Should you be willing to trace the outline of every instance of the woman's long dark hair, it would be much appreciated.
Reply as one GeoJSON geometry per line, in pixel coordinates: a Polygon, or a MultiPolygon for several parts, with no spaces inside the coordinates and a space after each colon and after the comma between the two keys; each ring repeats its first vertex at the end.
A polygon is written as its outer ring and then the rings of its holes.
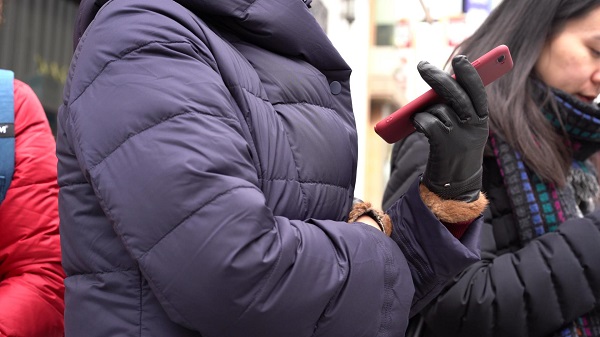
{"type": "Polygon", "coordinates": [[[543,179],[561,186],[565,184],[573,154],[561,135],[556,132],[543,114],[538,112],[540,105],[533,100],[533,92],[537,77],[534,67],[546,42],[563,28],[568,20],[584,16],[600,4],[600,0],[503,0],[498,6],[475,32],[455,49],[454,54],[463,54],[473,61],[497,45],[504,44],[509,47],[514,63],[513,70],[487,87],[490,113],[490,129],[502,137],[521,154],[526,164],[543,179]]]}

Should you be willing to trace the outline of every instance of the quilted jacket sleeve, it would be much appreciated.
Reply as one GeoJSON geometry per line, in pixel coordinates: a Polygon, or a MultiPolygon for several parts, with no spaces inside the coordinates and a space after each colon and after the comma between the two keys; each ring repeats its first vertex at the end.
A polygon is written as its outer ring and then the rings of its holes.
{"type": "Polygon", "coordinates": [[[0,208],[0,336],[63,336],[63,274],[61,263],[58,222],[55,142],[43,109],[39,101],[31,89],[21,82],[15,80],[15,171],[9,190],[0,208]]]}
{"type": "MultiPolygon", "coordinates": [[[[501,214],[503,206],[496,206],[488,209],[484,214],[485,220],[481,236],[482,260],[468,267],[450,282],[442,293],[424,313],[428,328],[437,336],[479,336],[486,337],[497,336],[534,337],[548,336],[566,324],[597,307],[600,299],[600,223],[600,211],[581,218],[571,219],[560,225],[557,231],[549,233],[531,241],[520,249],[506,249],[517,244],[504,242],[515,235],[501,232],[515,227],[511,214],[501,214]],[[495,226],[491,226],[493,217],[495,226]]],[[[509,200],[501,186],[488,193],[491,202],[497,205],[503,205],[509,200]]],[[[495,167],[495,158],[489,158],[490,167],[495,167]]]]}
{"type": "MultiPolygon", "coordinates": [[[[394,217],[400,207],[406,207],[406,195],[418,194],[415,182],[423,172],[427,162],[429,150],[429,144],[426,137],[420,133],[416,132],[394,144],[392,151],[390,177],[386,186],[383,199],[383,206],[387,213],[394,217]]],[[[418,257],[414,259],[409,259],[409,263],[415,283],[421,285],[416,290],[411,313],[411,317],[424,308],[441,289],[445,280],[441,278],[437,279],[423,276],[435,274],[432,270],[428,269],[429,266],[449,266],[447,262],[440,263],[422,262],[418,257]]],[[[399,244],[405,255],[410,256],[414,255],[416,251],[425,251],[448,245],[463,245],[470,248],[474,258],[478,256],[481,216],[470,225],[465,234],[460,240],[455,239],[448,230],[443,231],[446,236],[442,239],[430,236],[425,240],[421,240],[399,244]]],[[[406,231],[396,228],[391,235],[399,241],[399,236],[406,236],[406,231]]],[[[462,269],[449,269],[441,273],[451,277],[462,269]]],[[[461,259],[455,256],[445,255],[446,259],[459,261],[461,259]]],[[[466,267],[470,262],[464,262],[461,267],[466,267]]],[[[420,230],[417,226],[414,230],[420,230]]],[[[454,248],[448,251],[456,251],[454,248]]],[[[474,262],[476,258],[469,261],[474,262]]]]}
{"type": "MultiPolygon", "coordinates": [[[[502,336],[529,337],[546,336],[557,331],[560,327],[595,308],[600,300],[600,231],[600,216],[597,212],[585,218],[569,220],[562,224],[556,232],[548,233],[534,240],[518,251],[495,256],[493,251],[482,252],[484,259],[480,262],[473,264],[451,282],[448,288],[426,312],[426,319],[430,327],[438,336],[502,336]]],[[[484,240],[488,246],[493,241],[490,224],[484,226],[484,240]]]]}
{"type": "MultiPolygon", "coordinates": [[[[133,18],[135,11],[111,13],[114,22],[98,20],[79,45],[95,47],[79,49],[77,69],[89,67],[96,70],[74,75],[66,114],[60,122],[84,172],[114,228],[172,320],[206,336],[402,336],[414,294],[414,287],[406,259],[395,242],[370,226],[323,220],[298,221],[276,216],[266,207],[257,172],[239,121],[241,115],[221,78],[210,48],[187,29],[195,25],[182,19],[177,26],[169,22],[169,29],[158,30],[147,22],[165,26],[165,17],[158,15],[140,20],[133,18]],[[121,41],[130,37],[125,34],[112,34],[114,27],[137,33],[134,41],[121,41]],[[91,63],[106,55],[111,55],[111,61],[98,66],[91,63]],[[114,45],[138,46],[115,52],[114,45]],[[138,26],[129,22],[144,22],[138,26]]],[[[397,219],[410,231],[418,220],[421,230],[411,234],[410,240],[427,240],[429,236],[445,235],[441,224],[432,216],[420,217],[428,211],[418,197],[398,209],[397,219]]],[[[443,267],[451,269],[473,257],[463,246],[446,245],[462,258],[443,267]]],[[[449,252],[445,249],[429,249],[426,254],[443,255],[449,252]]]]}

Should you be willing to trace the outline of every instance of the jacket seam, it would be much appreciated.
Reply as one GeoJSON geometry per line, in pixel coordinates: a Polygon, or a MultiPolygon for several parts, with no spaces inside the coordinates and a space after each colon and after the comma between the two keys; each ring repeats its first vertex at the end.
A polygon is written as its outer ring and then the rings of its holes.
{"type": "MultiPolygon", "coordinates": [[[[277,261],[273,265],[268,272],[262,279],[262,284],[259,290],[256,292],[247,308],[240,314],[236,321],[236,323],[252,308],[253,308],[260,295],[262,294],[269,280],[273,274],[275,270],[280,263],[281,262],[282,254],[278,254],[277,261]]],[[[279,244],[282,245],[281,236],[282,235],[278,235],[279,244]]],[[[277,220],[274,221],[277,222],[277,220]]]]}
{"type": "Polygon", "coordinates": [[[85,186],[89,185],[89,183],[84,181],[82,182],[73,182],[64,184],[60,184],[59,187],[61,188],[66,187],[81,186],[85,186]]]}
{"type": "Polygon", "coordinates": [[[560,323],[561,327],[565,322],[566,324],[565,313],[563,307],[564,307],[561,302],[561,298],[560,294],[557,289],[559,282],[556,281],[556,276],[552,267],[549,262],[548,257],[544,252],[550,248],[541,240],[534,241],[539,245],[538,249],[542,260],[545,266],[549,270],[550,274],[550,280],[552,292],[554,294],[556,302],[558,305],[561,321],[560,323]]]}
{"type": "Polygon", "coordinates": [[[252,0],[252,2],[244,9],[243,14],[247,14],[247,13],[252,6],[259,1],[257,0],[252,0]]]}
{"type": "MultiPolygon", "coordinates": [[[[307,218],[308,212],[308,203],[307,196],[304,189],[303,185],[302,184],[298,187],[300,187],[300,192],[302,196],[302,202],[303,218],[307,218]]],[[[301,171],[298,162],[296,151],[292,151],[290,150],[290,152],[296,169],[296,173],[298,177],[302,175],[300,173],[301,171]]],[[[290,136],[288,132],[284,127],[283,130],[284,134],[285,132],[286,137],[285,137],[287,144],[289,148],[292,149],[292,145],[290,142],[290,136]]]]}
{"type": "MultiPolygon", "coordinates": [[[[241,189],[253,189],[252,187],[244,186],[239,186],[227,190],[223,192],[216,195],[212,198],[193,211],[181,221],[172,228],[160,238],[145,252],[136,259],[140,261],[148,254],[164,239],[172,233],[183,223],[193,215],[212,202],[218,198],[224,195],[229,193],[234,190],[241,189]]],[[[171,301],[162,294],[162,289],[159,289],[158,293],[155,293],[156,297],[169,304],[170,308],[184,321],[190,326],[194,326],[190,320],[181,312],[177,308],[171,301]]],[[[146,278],[149,282],[153,282],[149,274],[146,278]]],[[[269,272],[269,276],[274,268],[274,266],[269,272]]],[[[278,263],[279,261],[280,255],[278,258],[278,263]]]]}
{"type": "Polygon", "coordinates": [[[138,272],[138,269],[117,269],[113,270],[102,271],[84,272],[79,272],[71,274],[67,274],[67,277],[88,276],[95,275],[100,275],[113,273],[132,272],[138,272]]]}
{"type": "Polygon", "coordinates": [[[425,274],[432,274],[428,272],[427,264],[416,251],[412,245],[410,244],[408,239],[405,234],[401,231],[397,231],[399,236],[401,236],[402,242],[405,243],[400,246],[402,247],[406,247],[409,256],[414,259],[416,267],[420,267],[415,269],[417,273],[422,280],[425,280],[425,274]]]}
{"type": "Polygon", "coordinates": [[[98,72],[86,86],[83,89],[71,102],[69,105],[71,105],[77,101],[87,90],[96,80],[104,71],[108,66],[115,62],[121,61],[127,56],[132,53],[136,52],[152,44],[169,45],[185,44],[189,45],[193,47],[193,45],[186,41],[160,41],[150,41],[140,45],[135,46],[131,48],[124,50],[124,53],[117,58],[107,61],[98,72]]]}
{"type": "Polygon", "coordinates": [[[142,336],[143,324],[144,323],[143,318],[143,299],[142,301],[143,295],[143,277],[141,273],[142,272],[138,272],[138,278],[139,284],[138,282],[139,289],[138,287],[139,293],[139,325],[138,323],[139,331],[139,336],[141,337],[142,336]]]}
{"type": "Polygon", "coordinates": [[[338,113],[337,112],[335,109],[318,104],[304,101],[297,101],[293,102],[286,102],[270,103],[274,106],[283,105],[308,105],[321,108],[329,111],[334,113],[338,113]]]}
{"type": "MultiPolygon", "coordinates": [[[[575,247],[568,239],[568,237],[561,232],[557,231],[558,234],[562,237],[566,244],[571,250],[571,251],[576,258],[577,261],[579,265],[584,272],[584,278],[589,288],[596,299],[599,295],[594,292],[594,288],[592,287],[592,283],[589,278],[589,274],[587,271],[590,269],[585,267],[582,263],[580,259],[580,254],[577,254],[575,249],[573,248],[575,247]]],[[[597,301],[595,299],[594,303],[596,307],[597,301]]]]}
{"type": "MultiPolygon", "coordinates": [[[[527,288],[524,280],[519,270],[516,266],[520,264],[521,260],[518,254],[510,253],[513,258],[518,261],[511,261],[511,265],[514,269],[516,277],[520,284],[523,290],[527,288]]],[[[524,323],[524,327],[529,334],[530,330],[530,325],[529,321],[530,315],[530,309],[532,306],[528,300],[531,297],[523,296],[523,304],[525,312],[524,323]]]]}
{"type": "Polygon", "coordinates": [[[323,185],[342,189],[346,190],[348,188],[347,187],[321,181],[300,180],[296,179],[290,179],[264,178],[259,178],[259,180],[269,182],[281,181],[282,182],[297,182],[302,184],[317,185],[323,185]]]}
{"type": "Polygon", "coordinates": [[[255,187],[243,186],[238,186],[226,190],[214,196],[210,199],[191,212],[175,225],[168,231],[162,236],[143,253],[136,259],[140,260],[153,250],[153,248],[180,226],[195,214],[214,201],[224,195],[228,194],[234,190],[243,189],[256,189],[255,187]]]}
{"type": "MultiPolygon", "coordinates": [[[[82,35],[78,39],[77,43],[75,47],[73,60],[75,61],[72,65],[68,76],[70,81],[72,81],[74,75],[77,62],[76,61],[78,58],[84,43],[87,39],[87,33],[85,30],[82,35]]],[[[80,6],[78,10],[78,15],[77,13],[78,20],[76,21],[74,29],[77,31],[82,27],[81,20],[83,17],[83,12],[84,6],[80,6]]],[[[102,6],[98,10],[91,22],[86,25],[86,29],[93,24],[97,17],[104,9],[110,3],[114,0],[109,0],[102,6]]]]}
{"type": "MultiPolygon", "coordinates": [[[[319,328],[320,328],[320,323],[325,315],[333,304],[347,283],[347,277],[344,282],[341,282],[327,303],[323,311],[317,320],[312,333],[311,336],[312,337],[316,336],[319,328]]],[[[336,259],[338,267],[340,267],[340,270],[345,271],[345,270],[340,264],[336,253],[336,259]]],[[[335,252],[335,247],[331,243],[331,247],[335,252]]],[[[375,243],[380,247],[380,242],[378,241],[375,243]]],[[[384,277],[384,287],[385,285],[385,275],[384,277]]],[[[372,235],[371,238],[376,241],[372,235]]],[[[348,272],[344,273],[349,276],[348,272]]]]}
{"type": "MultiPolygon", "coordinates": [[[[273,103],[268,100],[268,98],[264,98],[253,92],[243,86],[239,85],[242,90],[255,97],[261,100],[265,103],[269,105],[275,110],[275,106],[280,105],[308,105],[322,108],[333,113],[337,113],[334,109],[307,102],[287,102],[273,103]]],[[[302,205],[304,218],[308,215],[308,209],[307,205],[308,203],[306,194],[302,186],[299,187],[302,194],[302,205]]],[[[300,168],[297,163],[298,163],[295,151],[290,151],[292,157],[296,168],[296,172],[300,177],[300,168]]],[[[290,137],[286,129],[282,129],[286,136],[286,140],[289,148],[291,148],[290,137]]],[[[315,182],[319,184],[324,184],[346,189],[347,187],[332,184],[328,184],[321,182],[315,182]]],[[[260,161],[258,161],[259,168],[259,172],[261,172],[261,178],[264,174],[260,161]]],[[[276,181],[275,179],[271,179],[259,178],[260,181],[276,181]]],[[[254,130],[249,127],[249,131],[255,140],[254,130]]],[[[248,119],[244,114],[244,121],[250,126],[248,119]]],[[[278,179],[282,181],[296,181],[298,180],[284,179],[278,179]]],[[[316,183],[314,182],[306,181],[305,183],[316,183]]]]}
{"type": "Polygon", "coordinates": [[[234,121],[238,121],[236,119],[228,117],[223,116],[219,116],[204,112],[200,111],[185,111],[180,113],[174,114],[167,117],[159,120],[155,123],[145,128],[141,129],[137,132],[130,135],[121,142],[116,147],[109,151],[96,163],[90,165],[89,170],[91,171],[100,165],[120,148],[128,141],[133,138],[149,130],[175,118],[197,113],[209,117],[213,117],[218,119],[222,119],[234,121]]]}
{"type": "MultiPolygon", "coordinates": [[[[337,112],[334,108],[311,102],[305,101],[290,101],[276,102],[272,102],[267,98],[262,97],[246,88],[240,85],[238,85],[240,88],[250,94],[266,103],[267,103],[274,107],[280,105],[308,105],[325,109],[335,113],[337,113],[337,112]]],[[[236,86],[229,86],[230,88],[234,88],[236,86]]]]}
{"type": "Polygon", "coordinates": [[[386,328],[390,325],[392,318],[390,314],[390,310],[393,305],[393,296],[389,295],[385,296],[391,292],[392,292],[392,268],[394,265],[394,260],[391,255],[389,250],[386,247],[381,239],[373,235],[372,237],[376,240],[378,245],[385,256],[384,265],[384,293],[382,306],[381,321],[380,326],[378,330],[378,336],[384,332],[386,328]]]}

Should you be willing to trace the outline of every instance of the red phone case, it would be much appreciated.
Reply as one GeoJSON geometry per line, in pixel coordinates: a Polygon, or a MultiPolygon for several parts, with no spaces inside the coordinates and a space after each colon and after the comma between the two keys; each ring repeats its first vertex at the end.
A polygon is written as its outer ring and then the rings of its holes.
{"type": "MultiPolygon", "coordinates": [[[[441,99],[432,88],[426,92],[379,122],[375,126],[375,132],[387,142],[391,144],[404,138],[416,130],[415,129],[410,119],[414,113],[422,111],[430,105],[441,102],[441,99]]],[[[484,85],[487,85],[499,78],[513,68],[513,62],[508,47],[504,45],[500,45],[471,63],[473,64],[480,76],[484,85]]]]}

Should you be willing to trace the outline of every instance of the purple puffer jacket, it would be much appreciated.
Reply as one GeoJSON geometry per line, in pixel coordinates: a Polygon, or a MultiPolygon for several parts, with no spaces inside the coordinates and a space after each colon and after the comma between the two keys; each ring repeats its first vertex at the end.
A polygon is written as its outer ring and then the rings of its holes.
{"type": "Polygon", "coordinates": [[[368,225],[344,223],[351,206],[356,175],[357,141],[349,90],[350,70],[300,0],[95,0],[83,0],[75,37],[78,42],[59,114],[58,144],[62,253],[66,275],[66,336],[121,336],[288,337],[403,336],[410,310],[417,310],[436,294],[447,278],[477,259],[477,221],[460,243],[451,236],[420,200],[416,181],[411,191],[390,209],[395,224],[393,240],[368,225]]]}

